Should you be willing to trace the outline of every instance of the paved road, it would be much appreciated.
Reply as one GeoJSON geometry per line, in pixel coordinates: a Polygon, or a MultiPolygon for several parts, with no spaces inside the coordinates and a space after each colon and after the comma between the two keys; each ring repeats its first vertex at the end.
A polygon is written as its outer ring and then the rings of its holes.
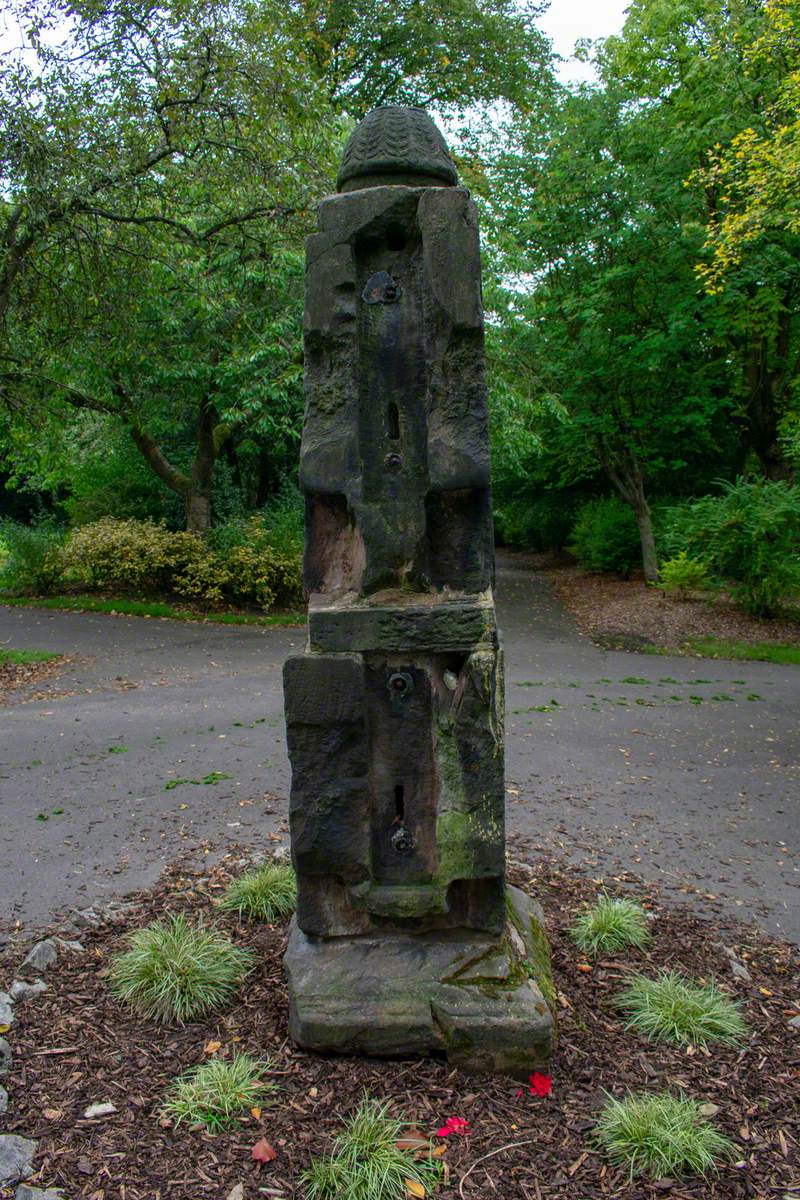
{"type": "MultiPolygon", "coordinates": [[[[199,859],[237,842],[259,846],[285,841],[288,779],[279,670],[286,655],[303,649],[301,629],[256,629],[0,607],[0,644],[65,652],[75,659],[48,687],[55,693],[42,700],[17,692],[14,703],[0,709],[0,920],[40,925],[56,912],[118,895],[154,880],[164,864],[181,851],[199,859]]],[[[531,852],[550,848],[607,875],[626,868],[677,890],[696,889],[800,942],[800,793],[799,668],[650,656],[602,650],[578,634],[542,578],[509,565],[499,572],[498,603],[507,656],[507,772],[509,832],[513,843],[531,852]]]]}

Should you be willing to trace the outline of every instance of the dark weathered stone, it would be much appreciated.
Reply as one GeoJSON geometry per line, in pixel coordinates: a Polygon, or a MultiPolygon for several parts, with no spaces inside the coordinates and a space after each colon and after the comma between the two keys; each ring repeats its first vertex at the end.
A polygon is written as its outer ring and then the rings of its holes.
{"type": "Polygon", "coordinates": [[[427,113],[422,109],[397,106],[383,106],[372,110],[356,128],[346,144],[336,185],[341,192],[373,186],[380,182],[418,180],[422,183],[437,186],[457,183],[457,173],[443,137],[427,113]]]}
{"type": "Polygon", "coordinates": [[[306,1048],[388,1054],[442,1049],[462,1067],[525,1074],[546,1063],[552,1043],[552,988],[542,914],[504,886],[503,662],[492,597],[494,563],[478,232],[474,205],[458,182],[440,133],[420,110],[386,109],[367,117],[351,139],[340,174],[342,193],[320,204],[318,232],[307,241],[305,336],[306,411],[299,472],[306,503],[305,585],[310,595],[308,646],[284,667],[287,740],[292,767],[290,826],[299,900],[287,954],[292,1036],[306,1048]]]}

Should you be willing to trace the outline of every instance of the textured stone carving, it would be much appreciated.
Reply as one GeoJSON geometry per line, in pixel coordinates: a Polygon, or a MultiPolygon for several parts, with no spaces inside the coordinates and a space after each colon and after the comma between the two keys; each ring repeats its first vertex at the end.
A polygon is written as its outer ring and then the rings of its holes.
{"type": "Polygon", "coordinates": [[[348,143],[339,180],[353,189],[321,202],[318,232],[308,239],[305,332],[306,411],[299,473],[306,500],[305,584],[309,595],[309,642],[305,653],[286,662],[284,677],[287,738],[293,773],[290,813],[293,858],[298,878],[298,905],[286,958],[293,1036],[305,1047],[387,1053],[442,1048],[461,1065],[525,1073],[546,1062],[552,1038],[552,1015],[542,988],[548,961],[541,923],[504,887],[503,658],[492,602],[493,544],[478,231],[474,206],[456,176],[440,133],[421,110],[384,108],[369,114],[348,143]],[[363,976],[371,980],[366,998],[351,985],[363,976]],[[540,971],[531,968],[533,942],[540,948],[540,971]]]}
{"type": "Polygon", "coordinates": [[[357,127],[346,145],[337,179],[338,191],[349,191],[395,179],[402,183],[409,177],[433,184],[457,184],[457,173],[443,136],[423,109],[395,106],[385,106],[373,109],[357,127]]]}

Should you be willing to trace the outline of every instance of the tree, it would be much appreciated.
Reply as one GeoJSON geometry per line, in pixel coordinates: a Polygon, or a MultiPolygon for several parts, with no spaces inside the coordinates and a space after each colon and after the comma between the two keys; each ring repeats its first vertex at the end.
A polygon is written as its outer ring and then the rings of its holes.
{"type": "Polygon", "coordinates": [[[9,181],[8,200],[0,202],[4,221],[0,362],[2,394],[21,419],[54,412],[63,421],[64,406],[102,413],[123,424],[158,479],[185,500],[187,527],[202,531],[210,522],[213,473],[222,451],[299,436],[300,312],[298,252],[317,197],[329,189],[347,122],[377,101],[460,103],[505,98],[521,104],[545,72],[546,44],[532,23],[536,8],[500,0],[464,0],[455,8],[434,0],[398,5],[214,3],[210,0],[163,6],[109,0],[75,6],[72,24],[52,38],[61,13],[34,1],[21,4],[37,58],[9,55],[0,78],[0,94],[14,114],[2,134],[3,175],[9,181]],[[192,456],[165,449],[177,427],[190,433],[192,456]]]}
{"type": "Polygon", "coordinates": [[[713,347],[708,312],[714,303],[699,290],[693,270],[702,237],[696,198],[682,187],[683,171],[670,140],[668,117],[658,109],[633,110],[615,87],[566,95],[545,141],[536,125],[523,132],[518,154],[507,159],[497,193],[512,198],[500,206],[500,222],[505,229],[507,266],[528,282],[514,298],[512,324],[536,366],[537,393],[559,399],[569,417],[552,435],[551,460],[564,479],[585,470],[588,447],[616,491],[632,509],[639,528],[645,579],[656,579],[657,565],[649,497],[652,487],[665,490],[702,455],[712,456],[727,403],[727,367],[713,347]]]}

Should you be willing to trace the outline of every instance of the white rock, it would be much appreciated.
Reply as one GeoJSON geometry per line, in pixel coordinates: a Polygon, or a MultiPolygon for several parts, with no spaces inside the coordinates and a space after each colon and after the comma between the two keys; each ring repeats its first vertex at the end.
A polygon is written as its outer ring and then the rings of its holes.
{"type": "Polygon", "coordinates": [[[23,962],[22,969],[29,968],[37,970],[46,969],[56,961],[58,956],[58,950],[56,942],[52,939],[45,939],[35,944],[23,962]]]}
{"type": "Polygon", "coordinates": [[[2,1134],[0,1138],[0,1187],[4,1187],[17,1182],[24,1177],[30,1174],[32,1169],[32,1161],[37,1149],[37,1142],[14,1134],[2,1134]]]}
{"type": "Polygon", "coordinates": [[[93,1104],[87,1107],[83,1115],[86,1119],[105,1117],[117,1112],[115,1105],[109,1102],[102,1102],[93,1104]]]}
{"type": "Polygon", "coordinates": [[[7,1110],[8,1106],[8,1092],[0,1085],[0,1115],[4,1114],[7,1110]]]}
{"type": "Polygon", "coordinates": [[[8,993],[0,992],[0,1026],[10,1027],[13,1023],[14,1019],[13,1002],[11,997],[8,993]]]}
{"type": "Polygon", "coordinates": [[[0,1037],[0,1075],[6,1074],[10,1069],[12,1057],[12,1053],[11,1048],[6,1038],[0,1037]]]}
{"type": "Polygon", "coordinates": [[[800,1015],[794,1017],[789,1020],[789,1026],[796,1029],[800,1029],[800,1015]]]}
{"type": "Polygon", "coordinates": [[[17,1002],[23,1002],[40,994],[48,989],[48,985],[41,979],[37,979],[30,983],[20,980],[14,980],[11,985],[10,993],[12,1001],[17,1002]]]}
{"type": "Polygon", "coordinates": [[[235,1185],[226,1198],[226,1200],[243,1200],[244,1194],[244,1185],[240,1182],[235,1185]]]}

